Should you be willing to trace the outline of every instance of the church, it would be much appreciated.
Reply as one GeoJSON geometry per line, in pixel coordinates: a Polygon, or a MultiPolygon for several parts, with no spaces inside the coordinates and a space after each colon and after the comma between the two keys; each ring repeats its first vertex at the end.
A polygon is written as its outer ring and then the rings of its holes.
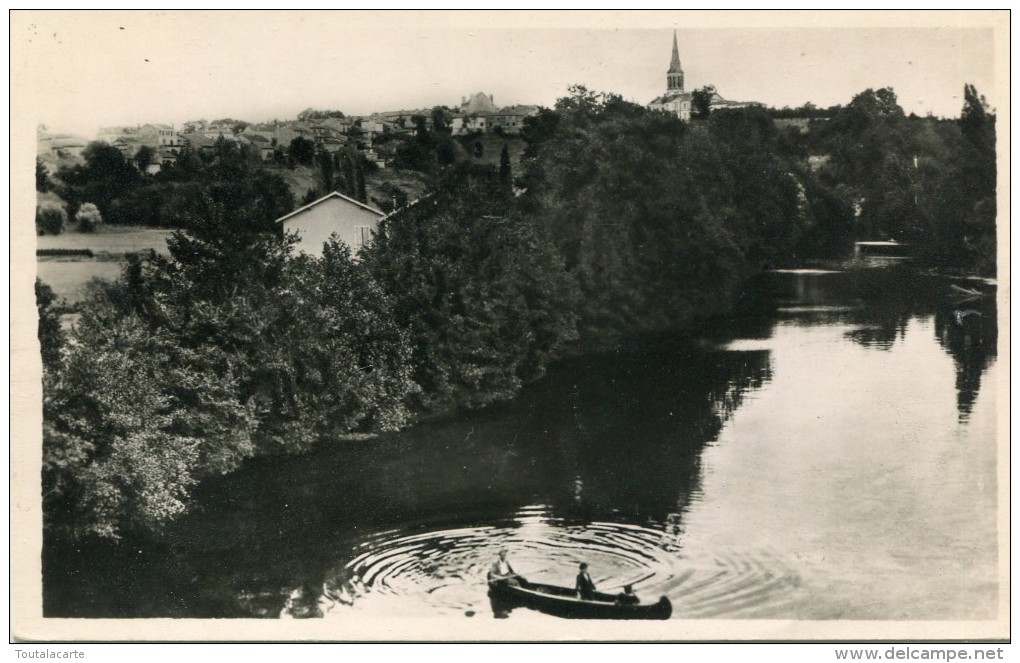
{"type": "MultiPolygon", "coordinates": [[[[684,73],[680,59],[676,31],[674,31],[671,62],[667,74],[667,89],[665,93],[649,102],[648,107],[653,110],[663,110],[674,114],[683,121],[690,121],[692,111],[693,93],[684,89],[684,73]]],[[[740,102],[727,100],[721,97],[714,86],[710,85],[703,88],[710,94],[709,112],[722,108],[740,108],[755,105],[755,102],[740,102]]]]}

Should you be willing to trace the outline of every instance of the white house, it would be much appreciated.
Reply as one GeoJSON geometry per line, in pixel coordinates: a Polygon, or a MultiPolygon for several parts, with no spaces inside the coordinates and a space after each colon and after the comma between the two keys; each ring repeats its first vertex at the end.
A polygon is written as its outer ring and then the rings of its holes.
{"type": "Polygon", "coordinates": [[[291,232],[297,234],[300,240],[296,247],[297,251],[316,257],[321,256],[324,243],[334,233],[355,252],[369,242],[378,225],[379,221],[385,214],[381,211],[335,191],[278,219],[277,223],[282,225],[284,232],[291,232]]]}

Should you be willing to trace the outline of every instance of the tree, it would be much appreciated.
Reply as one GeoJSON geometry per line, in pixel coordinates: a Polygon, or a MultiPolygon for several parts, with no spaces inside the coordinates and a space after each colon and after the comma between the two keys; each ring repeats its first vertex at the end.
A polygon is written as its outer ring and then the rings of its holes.
{"type": "Polygon", "coordinates": [[[432,109],[431,115],[433,132],[437,134],[444,134],[449,135],[452,131],[448,121],[446,110],[442,107],[437,106],[432,109]]]}
{"type": "Polygon", "coordinates": [[[382,196],[381,198],[373,198],[373,201],[379,209],[389,212],[399,209],[407,205],[408,201],[408,195],[406,191],[391,182],[384,182],[379,190],[382,196]]]}
{"type": "Polygon", "coordinates": [[[303,122],[310,120],[334,118],[344,119],[345,115],[342,111],[336,110],[316,110],[309,108],[298,114],[297,119],[303,122]]]}
{"type": "Polygon", "coordinates": [[[134,160],[139,171],[146,172],[147,167],[155,161],[156,155],[155,151],[150,146],[142,145],[135,154],[134,160]]]}
{"type": "Polygon", "coordinates": [[[700,119],[704,119],[708,117],[711,111],[710,107],[714,89],[708,86],[704,86],[692,92],[692,109],[694,117],[700,119]]]}
{"type": "Polygon", "coordinates": [[[500,157],[499,175],[501,183],[506,186],[510,186],[512,182],[511,162],[510,161],[508,146],[504,144],[501,150],[500,157]]]}
{"type": "Polygon", "coordinates": [[[983,150],[994,150],[994,126],[995,116],[990,111],[987,101],[984,96],[979,94],[974,86],[970,84],[965,84],[964,93],[964,105],[961,113],[960,126],[964,137],[983,150]]]}
{"type": "Polygon", "coordinates": [[[848,108],[853,111],[859,111],[869,115],[882,116],[903,116],[903,111],[899,104],[894,90],[890,86],[876,90],[870,88],[856,95],[851,101],[848,108]]]}
{"type": "Polygon", "coordinates": [[[311,165],[315,155],[315,146],[314,142],[299,135],[290,142],[288,150],[288,155],[298,163],[304,165],[311,165]]]}
{"type": "Polygon", "coordinates": [[[611,94],[600,94],[575,86],[555,107],[526,123],[523,181],[528,189],[519,202],[562,256],[568,273],[579,291],[579,330],[585,348],[606,348],[629,336],[683,329],[699,318],[725,309],[745,274],[768,265],[792,262],[808,221],[798,181],[775,152],[775,127],[761,108],[713,112],[703,130],[694,131],[673,115],[651,111],[611,94]]]}
{"type": "Polygon", "coordinates": [[[47,171],[44,165],[40,159],[36,158],[35,165],[35,181],[36,191],[41,192],[49,191],[51,187],[47,171]]]}
{"type": "Polygon", "coordinates": [[[315,161],[319,168],[318,176],[320,181],[318,192],[319,196],[325,195],[338,188],[336,180],[336,161],[334,155],[329,153],[324,147],[320,147],[315,154],[315,161]]]}
{"type": "Polygon", "coordinates": [[[38,277],[35,282],[35,293],[39,320],[37,333],[40,344],[42,359],[45,370],[54,370],[59,366],[62,348],[65,341],[65,335],[61,327],[59,314],[53,308],[57,298],[51,287],[45,284],[38,277]]]}
{"type": "Polygon", "coordinates": [[[415,124],[415,139],[419,145],[426,146],[431,145],[432,141],[432,137],[429,132],[426,119],[424,116],[415,114],[412,118],[415,124]]]}
{"type": "Polygon", "coordinates": [[[61,169],[57,174],[66,185],[64,196],[74,211],[84,201],[91,201],[97,206],[105,217],[109,218],[113,201],[135,189],[141,182],[141,177],[137,169],[127,162],[120,150],[103,142],[91,142],[82,153],[86,164],[61,169]]]}
{"type": "Polygon", "coordinates": [[[435,149],[435,154],[437,163],[442,166],[448,166],[456,163],[458,145],[453,138],[446,137],[437,141],[435,149]]]}
{"type": "MultiPolygon", "coordinates": [[[[412,118],[416,127],[414,136],[396,150],[395,165],[399,168],[403,168],[427,173],[435,171],[437,143],[434,135],[428,131],[425,116],[416,115],[412,118]]],[[[448,138],[438,142],[442,145],[450,140],[448,138]]]]}
{"type": "Polygon", "coordinates": [[[511,196],[500,184],[492,168],[452,167],[427,197],[389,218],[361,257],[368,268],[391,297],[397,326],[410,332],[415,382],[421,387],[420,404],[425,407],[455,404],[476,407],[515,396],[523,383],[541,375],[550,359],[560,356],[573,336],[573,307],[563,269],[550,243],[536,239],[529,223],[510,214],[511,196]]]}
{"type": "Polygon", "coordinates": [[[38,207],[36,211],[36,217],[35,221],[37,234],[42,235],[47,233],[57,235],[63,232],[67,219],[67,214],[62,206],[52,206],[48,205],[38,207]]]}
{"type": "Polygon", "coordinates": [[[367,202],[367,198],[366,183],[364,173],[364,169],[361,163],[362,156],[358,158],[354,159],[355,165],[355,173],[356,199],[362,202],[367,202]]]}
{"type": "Polygon", "coordinates": [[[75,219],[79,225],[79,231],[84,232],[92,232],[102,224],[102,216],[98,208],[93,203],[84,203],[79,208],[75,215],[75,219]]]}
{"type": "Polygon", "coordinates": [[[216,373],[209,356],[180,347],[162,332],[155,332],[135,316],[119,314],[103,291],[95,291],[77,326],[75,343],[70,345],[58,374],[50,376],[44,391],[43,461],[44,521],[48,529],[76,537],[92,534],[117,540],[126,531],[157,531],[185,510],[190,490],[201,477],[233,469],[242,457],[250,454],[250,414],[234,399],[231,369],[216,373]]]}

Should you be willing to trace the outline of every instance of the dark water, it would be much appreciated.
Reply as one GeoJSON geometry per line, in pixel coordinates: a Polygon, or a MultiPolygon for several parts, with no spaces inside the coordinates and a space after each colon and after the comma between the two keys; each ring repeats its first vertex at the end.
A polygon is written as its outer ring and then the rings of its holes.
{"type": "MultiPolygon", "coordinates": [[[[599,589],[613,590],[631,582],[643,599],[669,595],[677,618],[878,619],[982,619],[995,617],[998,603],[996,509],[996,315],[994,298],[952,299],[947,282],[896,271],[866,270],[855,272],[793,272],[768,274],[748,295],[739,313],[705,326],[693,339],[661,341],[610,355],[565,362],[511,404],[417,427],[401,434],[363,442],[341,442],[310,456],[254,461],[242,471],[202,486],[193,514],[176,524],[165,541],[47,551],[45,558],[45,612],[50,616],[307,617],[347,620],[432,616],[492,619],[483,579],[499,548],[508,548],[515,569],[535,581],[570,585],[578,563],[587,560],[599,589]]],[[[554,619],[515,610],[509,619],[554,619]]]]}

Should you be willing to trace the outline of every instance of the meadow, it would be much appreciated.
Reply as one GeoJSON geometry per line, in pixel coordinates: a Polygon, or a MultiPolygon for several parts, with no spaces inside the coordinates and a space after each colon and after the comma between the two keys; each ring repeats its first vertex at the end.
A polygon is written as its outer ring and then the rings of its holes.
{"type": "Polygon", "coordinates": [[[167,254],[166,242],[173,231],[165,229],[134,227],[118,227],[106,226],[93,233],[85,233],[69,230],[59,235],[45,235],[37,237],[37,250],[90,250],[95,257],[75,256],[39,256],[36,260],[38,278],[51,287],[57,295],[69,304],[75,304],[84,296],[87,283],[94,279],[113,280],[119,275],[127,254],[152,250],[167,254]]]}

